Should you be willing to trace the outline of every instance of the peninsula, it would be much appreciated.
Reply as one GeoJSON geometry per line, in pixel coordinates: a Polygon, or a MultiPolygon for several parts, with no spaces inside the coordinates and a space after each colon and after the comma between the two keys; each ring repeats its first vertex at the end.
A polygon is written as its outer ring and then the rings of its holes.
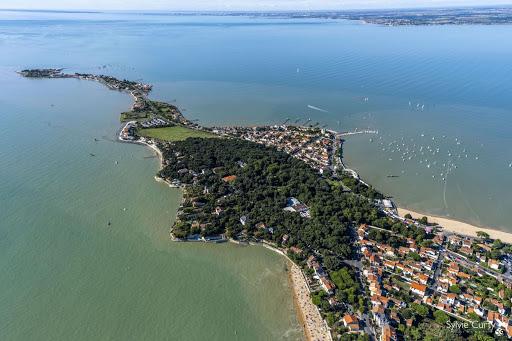
{"type": "Polygon", "coordinates": [[[170,185],[183,188],[183,200],[170,231],[171,238],[176,241],[220,242],[228,240],[239,243],[261,244],[287,256],[291,263],[290,277],[293,283],[298,312],[308,340],[383,340],[408,339],[475,340],[489,338],[495,335],[512,336],[512,320],[510,308],[512,304],[512,246],[481,231],[475,237],[444,231],[425,217],[400,216],[393,202],[364,182],[353,172],[346,168],[341,159],[342,137],[337,132],[310,126],[203,127],[186,119],[175,105],[149,100],[150,85],[99,75],[63,73],[63,69],[21,70],[20,75],[33,78],[72,78],[98,81],[110,88],[132,94],[135,102],[131,110],[120,115],[124,123],[119,136],[119,140],[146,144],[156,150],[162,159],[158,177],[170,185]],[[472,327],[463,329],[446,328],[459,323],[467,323],[472,327]]]}

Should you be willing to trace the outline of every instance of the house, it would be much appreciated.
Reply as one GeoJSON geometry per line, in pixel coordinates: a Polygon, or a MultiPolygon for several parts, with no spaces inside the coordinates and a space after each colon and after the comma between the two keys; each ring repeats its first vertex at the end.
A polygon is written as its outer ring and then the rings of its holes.
{"type": "Polygon", "coordinates": [[[308,267],[308,268],[312,269],[314,268],[316,264],[318,264],[317,260],[316,259],[312,254],[311,256],[309,256],[306,262],[306,263],[308,267]]]}
{"type": "Polygon", "coordinates": [[[448,272],[452,274],[457,274],[459,272],[459,268],[457,264],[453,262],[451,262],[448,268],[448,272]]]}
{"type": "Polygon", "coordinates": [[[328,301],[331,307],[337,307],[339,304],[339,302],[335,296],[330,296],[332,297],[329,297],[328,301]]]}
{"type": "Polygon", "coordinates": [[[395,267],[396,262],[395,264],[395,262],[386,260],[385,262],[384,260],[384,265],[389,268],[393,270],[395,267]]]}
{"type": "Polygon", "coordinates": [[[240,219],[240,223],[244,226],[245,226],[247,221],[247,217],[245,216],[241,216],[240,219]]]}
{"type": "Polygon", "coordinates": [[[300,204],[300,201],[297,199],[293,197],[291,197],[287,199],[287,206],[291,206],[290,207],[300,204]]]}
{"type": "Polygon", "coordinates": [[[427,261],[423,262],[422,263],[423,268],[429,271],[432,271],[434,267],[435,264],[434,264],[433,260],[429,259],[427,261]]]}
{"type": "Polygon", "coordinates": [[[429,276],[426,275],[422,273],[417,276],[417,277],[420,284],[426,285],[429,279],[429,276]]]}
{"type": "Polygon", "coordinates": [[[402,246],[400,246],[398,250],[398,253],[403,256],[406,256],[410,251],[410,249],[402,246]]]}
{"type": "Polygon", "coordinates": [[[493,259],[489,259],[488,261],[488,265],[491,269],[498,270],[499,270],[500,264],[501,263],[497,260],[493,259]]]}
{"type": "Polygon", "coordinates": [[[443,244],[445,237],[443,234],[438,234],[432,239],[434,243],[441,245],[443,244]]]}
{"type": "Polygon", "coordinates": [[[477,244],[479,247],[487,252],[491,252],[492,251],[492,247],[491,247],[488,245],[481,243],[477,244]]]}
{"type": "Polygon", "coordinates": [[[394,205],[392,201],[388,199],[383,199],[382,202],[383,206],[387,209],[393,209],[394,207],[394,205]]]}
{"type": "Polygon", "coordinates": [[[472,255],[473,251],[470,247],[464,246],[460,248],[459,251],[464,254],[468,255],[472,255]]]}
{"type": "Polygon", "coordinates": [[[287,244],[285,243],[289,240],[289,236],[286,234],[282,236],[282,243],[285,244],[287,244]]]}
{"type": "Polygon", "coordinates": [[[360,327],[358,318],[354,315],[345,314],[343,318],[342,317],[343,325],[347,328],[348,328],[350,332],[358,332],[360,331],[360,327]]]}
{"type": "Polygon", "coordinates": [[[229,182],[227,183],[235,181],[237,178],[237,176],[235,175],[228,175],[230,176],[226,176],[221,179],[225,182],[229,182]]]}
{"type": "Polygon", "coordinates": [[[446,293],[447,291],[448,293],[449,286],[449,284],[447,283],[440,282],[442,283],[439,283],[436,289],[437,291],[446,293]]]}
{"type": "Polygon", "coordinates": [[[470,248],[473,242],[473,239],[471,238],[465,238],[462,242],[462,247],[470,248]]]}
{"type": "Polygon", "coordinates": [[[420,254],[430,258],[437,259],[438,255],[438,253],[434,249],[426,247],[422,247],[420,250],[420,254]]]}
{"type": "Polygon", "coordinates": [[[473,297],[473,299],[474,303],[480,306],[482,303],[483,299],[480,297],[477,296],[473,297]]]}
{"type": "Polygon", "coordinates": [[[485,315],[486,311],[486,310],[479,307],[474,307],[474,311],[478,316],[483,317],[485,315]]]}
{"type": "Polygon", "coordinates": [[[454,305],[455,303],[456,298],[456,294],[452,293],[450,293],[446,295],[446,303],[450,305],[454,305]]]}
{"type": "Polygon", "coordinates": [[[452,245],[460,245],[462,242],[462,238],[456,235],[451,235],[447,237],[448,242],[452,245]]]}
{"type": "Polygon", "coordinates": [[[425,295],[427,288],[425,285],[417,283],[418,282],[412,282],[410,288],[411,291],[416,294],[422,297],[425,295]]]}
{"type": "Polygon", "coordinates": [[[371,297],[371,303],[375,306],[382,306],[383,308],[387,308],[389,301],[390,300],[386,297],[379,295],[376,294],[371,297]]]}
{"type": "Polygon", "coordinates": [[[319,278],[323,289],[325,290],[327,294],[331,295],[334,294],[335,285],[326,277],[324,276],[319,278]]]}
{"type": "Polygon", "coordinates": [[[462,279],[469,279],[472,277],[468,274],[463,272],[459,272],[457,275],[457,277],[458,277],[462,279]]]}
{"type": "Polygon", "coordinates": [[[508,308],[504,306],[501,302],[497,302],[499,303],[495,304],[498,309],[498,312],[503,315],[507,313],[508,309],[508,308]]]}
{"type": "Polygon", "coordinates": [[[393,327],[392,328],[389,324],[385,324],[382,328],[382,332],[380,337],[380,341],[389,341],[396,340],[396,332],[393,327]]]}
{"type": "Polygon", "coordinates": [[[410,267],[417,272],[421,272],[422,268],[422,265],[419,263],[412,263],[414,264],[410,264],[410,267]]]}
{"type": "Polygon", "coordinates": [[[288,249],[293,253],[298,254],[302,254],[303,250],[295,246],[292,246],[288,249]]]}

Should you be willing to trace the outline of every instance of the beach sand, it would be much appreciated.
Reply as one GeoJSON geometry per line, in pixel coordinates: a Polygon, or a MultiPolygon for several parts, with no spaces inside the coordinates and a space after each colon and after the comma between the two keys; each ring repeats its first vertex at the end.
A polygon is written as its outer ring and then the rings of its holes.
{"type": "Polygon", "coordinates": [[[417,212],[405,209],[398,208],[398,213],[402,217],[408,213],[414,218],[420,218],[426,216],[429,222],[436,223],[443,227],[443,230],[452,232],[464,235],[475,237],[477,236],[477,231],[482,231],[488,233],[491,238],[495,239],[499,239],[503,242],[512,244],[512,233],[486,228],[480,227],[463,222],[447,218],[430,215],[417,212]]]}
{"type": "Polygon", "coordinates": [[[283,250],[276,248],[263,242],[262,246],[281,255],[287,259],[287,264],[289,268],[288,273],[288,278],[292,288],[294,302],[299,322],[303,328],[307,341],[332,341],[331,335],[318,309],[313,303],[311,299],[310,292],[306,279],[300,267],[293,262],[286,254],[283,250]]]}
{"type": "Polygon", "coordinates": [[[289,268],[289,278],[292,285],[294,296],[294,301],[299,316],[299,320],[304,329],[307,341],[332,341],[329,330],[327,328],[316,306],[312,302],[309,289],[305,278],[300,268],[294,262],[288,261],[289,268]]]}

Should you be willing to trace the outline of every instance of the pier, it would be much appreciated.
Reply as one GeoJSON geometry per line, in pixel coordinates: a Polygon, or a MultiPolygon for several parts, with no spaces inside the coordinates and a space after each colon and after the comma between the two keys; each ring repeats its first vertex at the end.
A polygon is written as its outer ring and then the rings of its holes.
{"type": "Polygon", "coordinates": [[[362,130],[360,131],[356,129],[357,130],[352,131],[342,132],[338,133],[338,136],[341,137],[356,135],[363,134],[378,134],[378,131],[376,130],[362,130]]]}

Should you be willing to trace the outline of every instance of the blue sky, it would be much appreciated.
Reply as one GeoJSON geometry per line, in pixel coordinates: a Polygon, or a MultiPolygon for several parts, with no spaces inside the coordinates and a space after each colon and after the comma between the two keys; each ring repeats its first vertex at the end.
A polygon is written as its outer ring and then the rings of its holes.
{"type": "Polygon", "coordinates": [[[396,8],[450,6],[470,6],[500,4],[512,5],[512,0],[0,0],[0,8],[35,9],[102,9],[107,10],[111,9],[126,10],[218,10],[275,10],[312,9],[354,9],[377,8],[396,8]]]}

